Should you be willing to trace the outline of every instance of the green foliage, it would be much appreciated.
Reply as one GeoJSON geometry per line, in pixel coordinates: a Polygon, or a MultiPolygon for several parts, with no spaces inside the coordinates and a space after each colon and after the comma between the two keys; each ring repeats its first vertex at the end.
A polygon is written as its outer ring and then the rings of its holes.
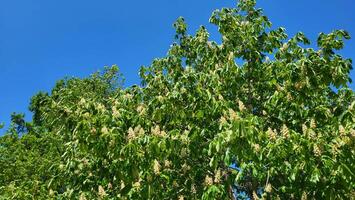
{"type": "Polygon", "coordinates": [[[218,27],[223,39],[221,44],[209,40],[209,33],[201,26],[194,35],[189,35],[183,18],[179,18],[174,25],[176,32],[176,41],[170,48],[166,57],[154,60],[150,66],[142,67],[140,71],[142,86],[121,87],[123,79],[115,65],[84,79],[72,78],[59,81],[50,93],[40,93],[32,98],[30,108],[34,115],[32,123],[25,123],[22,116],[14,115],[15,122],[6,135],[0,138],[0,195],[5,199],[223,199],[234,199],[233,190],[243,191],[251,198],[282,199],[346,199],[354,195],[355,189],[355,109],[354,92],[346,85],[350,81],[349,73],[352,68],[351,60],[335,53],[345,45],[343,39],[350,39],[347,32],[341,30],[319,35],[318,49],[308,48],[310,42],[301,31],[289,39],[284,28],[271,29],[271,23],[261,10],[255,8],[255,0],[245,0],[238,3],[237,8],[225,8],[214,11],[209,21],[218,27]],[[26,134],[18,136],[21,127],[26,127],[26,134]],[[236,64],[236,59],[244,61],[242,65],[236,64]],[[237,164],[238,168],[230,167],[237,164]]]}

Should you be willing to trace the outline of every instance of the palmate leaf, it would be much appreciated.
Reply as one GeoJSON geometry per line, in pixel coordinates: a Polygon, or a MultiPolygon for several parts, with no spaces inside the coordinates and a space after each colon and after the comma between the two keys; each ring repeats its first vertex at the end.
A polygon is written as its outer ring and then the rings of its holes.
{"type": "Polygon", "coordinates": [[[347,85],[352,67],[351,61],[336,54],[336,50],[343,48],[345,39],[350,39],[349,34],[343,30],[319,34],[318,42],[319,49],[309,48],[310,40],[301,32],[289,38],[284,28],[272,28],[271,23],[261,9],[255,8],[256,0],[240,0],[236,8],[224,8],[213,12],[209,22],[217,26],[222,37],[222,44],[210,40],[206,27],[200,27],[194,35],[188,34],[186,21],[180,17],[174,25],[176,32],[176,40],[169,50],[166,57],[154,60],[151,65],[140,68],[141,86],[122,87],[123,78],[117,66],[107,67],[102,71],[83,79],[71,78],[60,80],[49,94],[40,93],[32,98],[30,108],[34,115],[32,123],[25,123],[19,116],[14,124],[0,140],[0,170],[0,197],[6,199],[163,199],[233,199],[237,197],[277,199],[305,199],[351,198],[354,194],[355,182],[354,170],[355,156],[354,93],[347,85]]]}

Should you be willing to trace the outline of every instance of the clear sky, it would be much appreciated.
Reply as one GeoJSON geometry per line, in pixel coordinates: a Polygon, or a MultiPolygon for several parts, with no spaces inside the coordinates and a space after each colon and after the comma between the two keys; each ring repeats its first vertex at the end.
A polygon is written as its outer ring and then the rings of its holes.
{"type": "MultiPolygon", "coordinates": [[[[219,38],[216,27],[208,24],[209,16],[214,9],[235,6],[236,0],[177,0],[173,1],[161,0],[140,1],[136,0],[103,0],[99,1],[89,0],[31,0],[0,0],[0,122],[4,122],[8,126],[11,112],[24,112],[29,120],[31,115],[28,111],[29,99],[39,91],[50,91],[56,81],[66,76],[75,76],[84,77],[108,65],[117,64],[126,78],[126,86],[139,83],[138,70],[141,65],[149,65],[154,58],[164,56],[174,38],[173,22],[180,16],[184,16],[189,26],[189,32],[193,33],[201,24],[207,26],[213,40],[219,38]]],[[[355,60],[355,2],[351,0],[271,0],[259,0],[258,4],[273,23],[275,27],[281,26],[285,27],[290,37],[298,31],[303,31],[314,43],[319,32],[327,33],[335,29],[347,29],[354,38],[346,43],[345,49],[340,53],[344,56],[355,60]]],[[[351,77],[355,79],[354,70],[351,77]]],[[[350,85],[354,89],[355,85],[350,85]]]]}

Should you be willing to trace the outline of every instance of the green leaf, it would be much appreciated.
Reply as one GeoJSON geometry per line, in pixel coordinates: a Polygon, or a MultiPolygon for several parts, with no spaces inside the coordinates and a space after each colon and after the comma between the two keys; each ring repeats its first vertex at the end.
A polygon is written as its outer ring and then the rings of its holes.
{"type": "Polygon", "coordinates": [[[318,168],[314,168],[311,175],[310,180],[311,182],[315,183],[319,182],[320,174],[320,172],[318,168]]]}

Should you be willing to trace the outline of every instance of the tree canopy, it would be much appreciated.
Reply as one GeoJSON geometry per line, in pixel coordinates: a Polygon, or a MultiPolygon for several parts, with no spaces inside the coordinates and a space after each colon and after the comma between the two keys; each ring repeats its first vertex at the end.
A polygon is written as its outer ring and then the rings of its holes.
{"type": "Polygon", "coordinates": [[[33,121],[25,122],[22,115],[12,114],[12,125],[0,139],[0,199],[224,199],[308,199],[348,199],[355,196],[355,94],[348,86],[352,61],[336,53],[344,47],[344,39],[351,39],[344,29],[320,34],[317,41],[317,48],[310,48],[310,40],[301,32],[289,38],[284,28],[274,28],[261,9],[255,8],[256,0],[242,0],[233,8],[224,8],[213,12],[209,22],[218,27],[223,42],[211,41],[205,27],[201,26],[194,35],[189,35],[183,18],[179,18],[174,24],[176,31],[176,39],[169,49],[166,57],[155,59],[150,66],[143,66],[140,70],[141,84],[125,88],[122,86],[123,78],[117,66],[107,67],[85,79],[69,78],[58,81],[50,93],[40,92],[31,99],[30,109],[33,113],[33,121]]]}

